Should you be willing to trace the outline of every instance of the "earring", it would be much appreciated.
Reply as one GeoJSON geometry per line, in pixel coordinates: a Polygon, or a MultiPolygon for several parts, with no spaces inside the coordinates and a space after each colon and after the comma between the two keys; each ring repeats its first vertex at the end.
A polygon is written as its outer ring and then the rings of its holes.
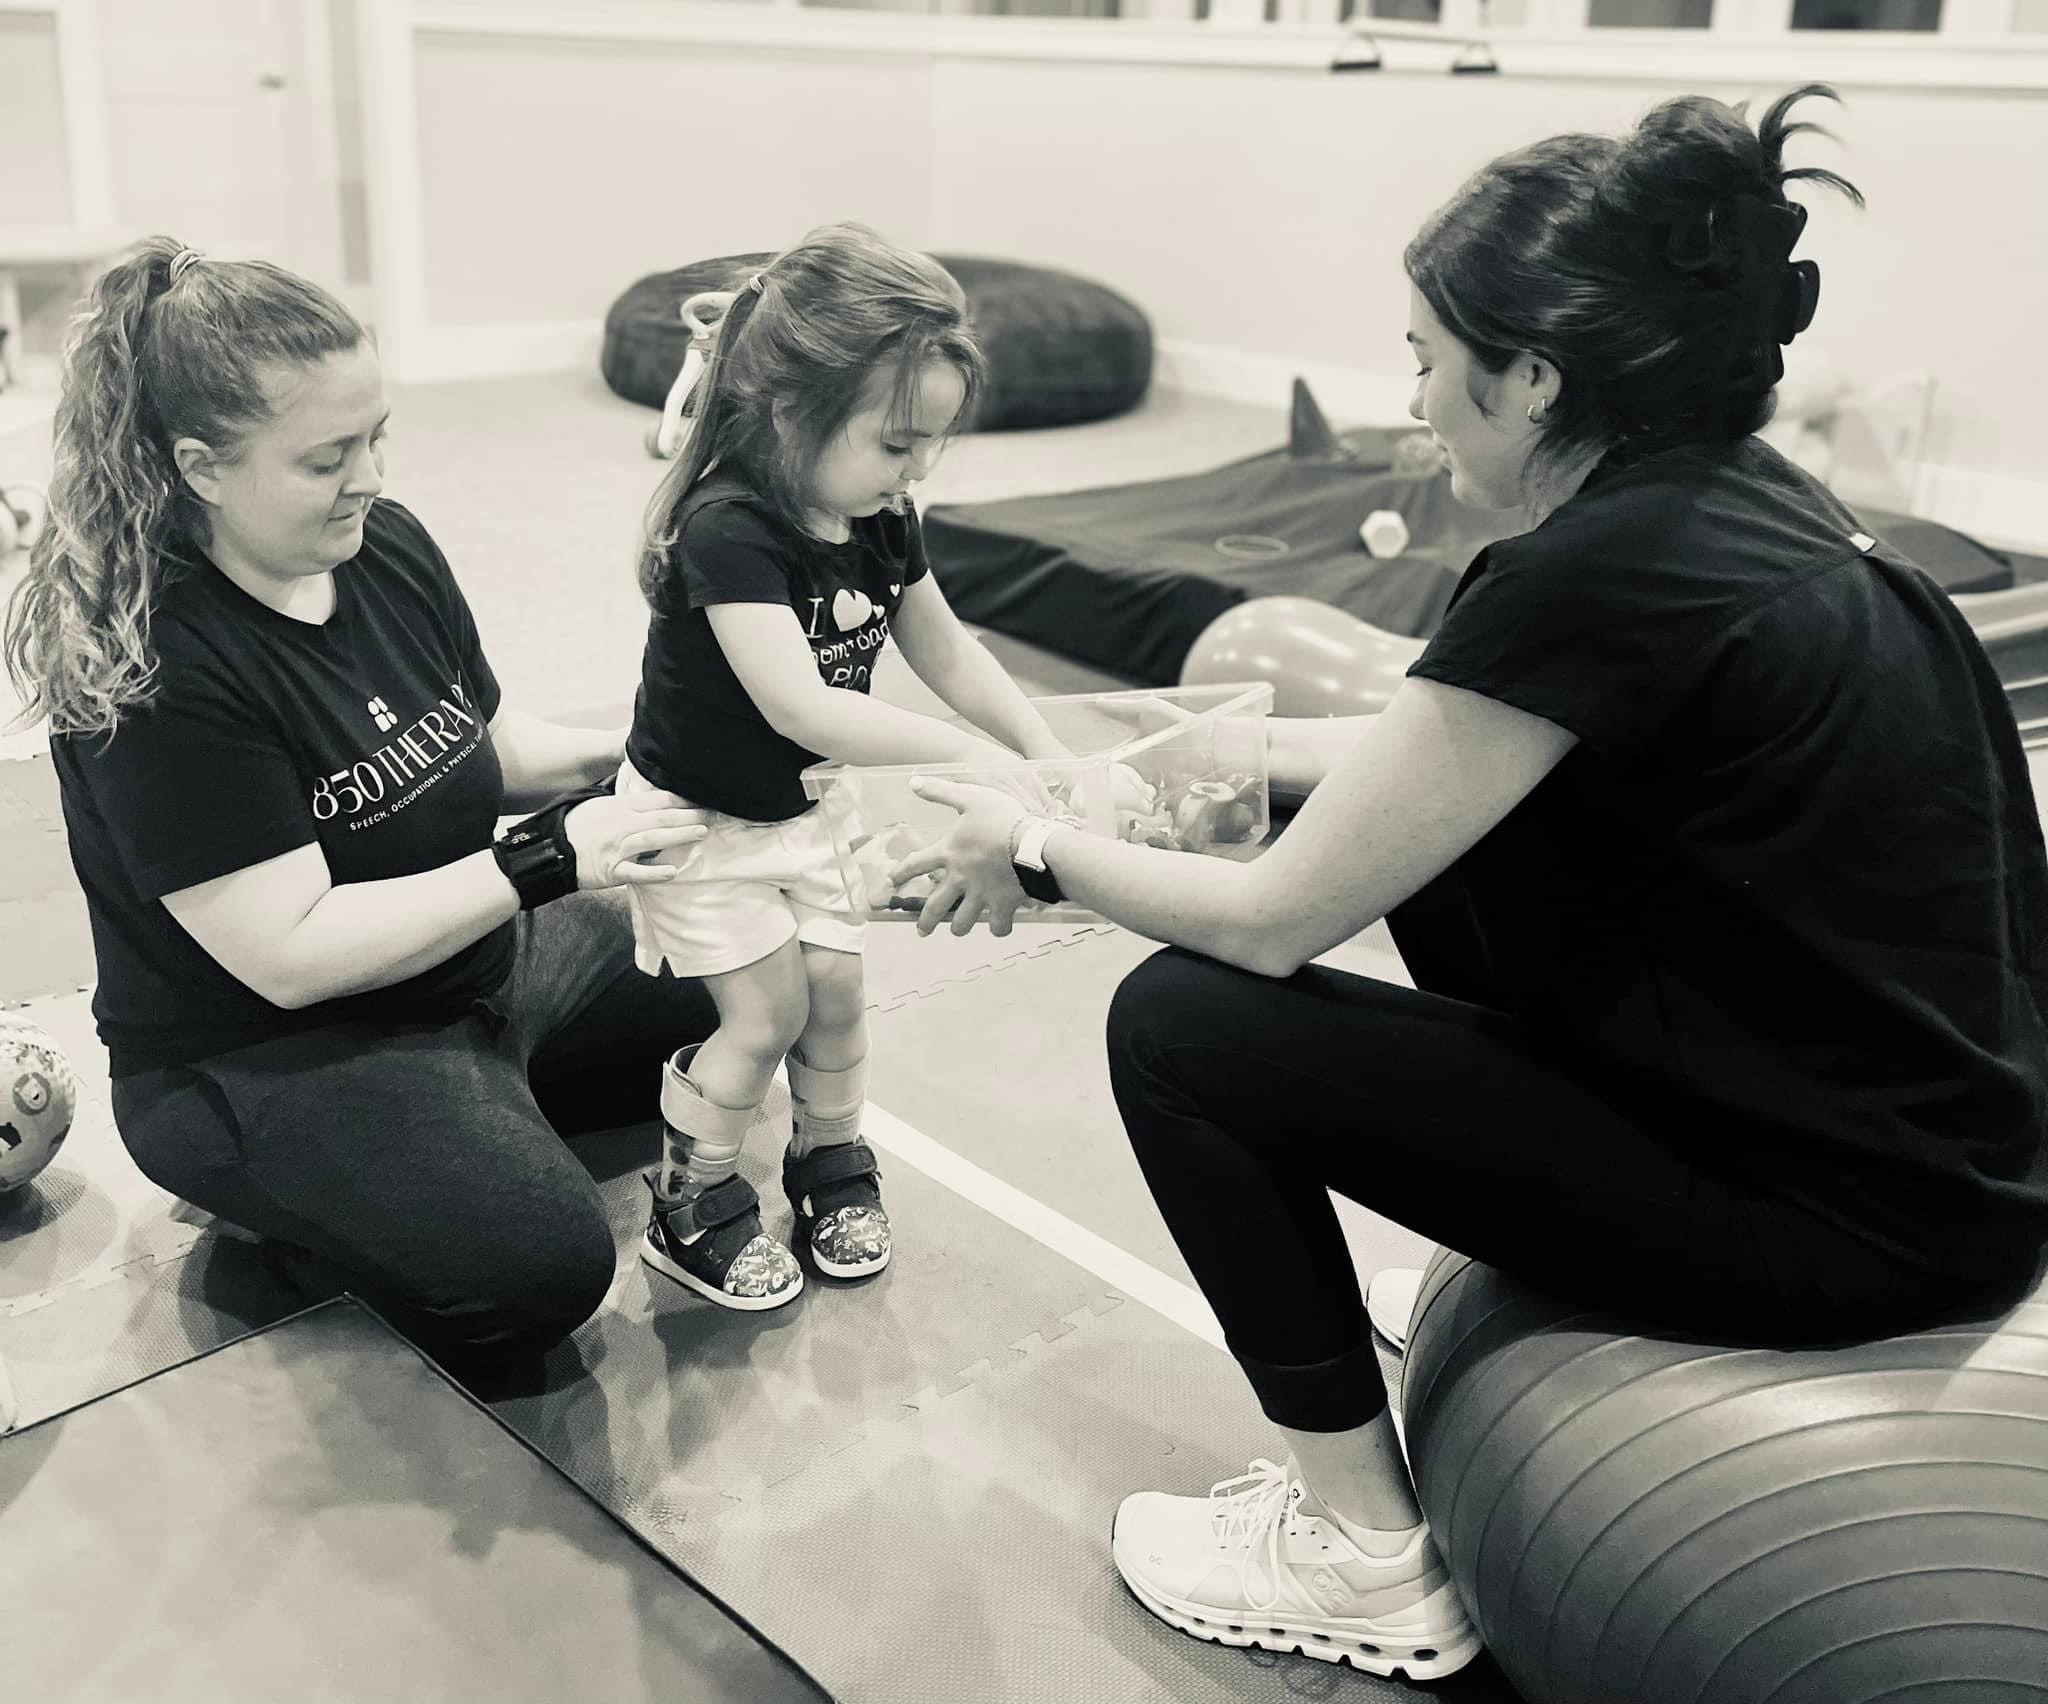
{"type": "Polygon", "coordinates": [[[1548,398],[1541,398],[1527,406],[1527,417],[1531,425],[1540,426],[1547,420],[1548,398]]]}

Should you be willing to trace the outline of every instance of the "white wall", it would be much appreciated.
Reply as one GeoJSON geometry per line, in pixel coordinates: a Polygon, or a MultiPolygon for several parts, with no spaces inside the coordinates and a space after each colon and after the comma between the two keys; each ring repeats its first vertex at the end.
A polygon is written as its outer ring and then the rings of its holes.
{"type": "Polygon", "coordinates": [[[56,22],[51,14],[13,11],[0,4],[0,198],[0,225],[64,225],[73,221],[74,205],[58,67],[56,22]]]}
{"type": "Polygon", "coordinates": [[[868,63],[851,75],[844,60],[824,54],[761,54],[673,44],[614,44],[515,37],[424,34],[415,67],[426,316],[430,325],[455,328],[600,318],[608,301],[640,274],[719,254],[783,246],[811,226],[839,218],[862,219],[916,246],[937,243],[931,216],[936,161],[928,66],[917,63],[868,63]]]}
{"type": "Polygon", "coordinates": [[[327,50],[330,58],[342,276],[349,284],[367,286],[372,275],[363,122],[363,95],[358,37],[359,25],[356,0],[328,0],[329,24],[327,50]]]}
{"type": "MultiPolygon", "coordinates": [[[[1165,382],[1278,403],[1292,371],[1308,373],[1335,413],[1397,419],[1409,386],[1401,250],[1418,223],[1472,169],[1499,151],[1560,130],[1621,128],[1659,98],[1691,86],[1734,99],[1779,90],[1555,73],[1456,79],[1435,68],[1339,78],[1306,65],[1110,62],[961,50],[863,51],[859,35],[827,50],[779,40],[603,39],[580,33],[510,35],[428,26],[408,59],[418,148],[381,156],[386,210],[372,219],[403,278],[380,278],[380,301],[402,305],[401,377],[589,362],[605,305],[642,272],[721,252],[783,245],[825,218],[860,217],[910,244],[1065,265],[1125,290],[1153,317],[1165,382]]],[[[1824,266],[1823,308],[1814,333],[1793,351],[1794,370],[1828,356],[1866,388],[1932,373],[1939,387],[1918,490],[1929,511],[1990,538],[2048,548],[2048,346],[2036,326],[2048,289],[2048,201],[2038,177],[2048,153],[2048,89],[1913,87],[1877,57],[1844,54],[1843,148],[1808,138],[1799,157],[1840,166],[1868,192],[1867,215],[1818,192],[1804,252],[1824,266]]],[[[378,53],[367,54],[365,89],[376,111],[378,53]]],[[[397,16],[400,0],[359,0],[397,16]]]]}
{"type": "MultiPolygon", "coordinates": [[[[943,139],[936,222],[941,246],[1064,263],[1128,290],[1197,372],[1258,374],[1230,351],[1327,369],[1326,387],[1355,413],[1401,390],[1408,293],[1399,256],[1418,224],[1470,171],[1503,150],[1560,130],[1616,130],[1681,85],[1382,74],[1373,78],[1182,66],[1062,66],[962,58],[935,67],[936,134],[943,139]]],[[[2048,341],[2038,329],[2048,300],[2048,94],[1851,88],[1846,112],[1818,113],[1843,139],[1795,141],[1794,160],[1837,167],[1867,194],[1866,214],[1821,189],[1806,193],[1814,214],[1800,251],[1823,266],[1823,303],[1811,337],[1791,358],[1825,356],[1870,385],[1930,372],[1940,384],[1928,459],[1991,483],[2048,480],[2048,341]]],[[[1731,101],[1778,92],[1693,85],[1731,101]]],[[[2048,490],[2042,491],[2035,526],[2048,534],[2048,490]]]]}

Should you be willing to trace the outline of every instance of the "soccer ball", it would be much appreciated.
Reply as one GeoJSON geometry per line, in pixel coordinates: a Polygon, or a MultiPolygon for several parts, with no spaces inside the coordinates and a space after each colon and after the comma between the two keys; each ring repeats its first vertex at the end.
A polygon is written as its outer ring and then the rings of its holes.
{"type": "Polygon", "coordinates": [[[51,1161],[70,1129],[77,1099],[77,1080],[63,1052],[46,1032],[25,1021],[0,1015],[0,1196],[16,1190],[30,1182],[51,1161]]]}

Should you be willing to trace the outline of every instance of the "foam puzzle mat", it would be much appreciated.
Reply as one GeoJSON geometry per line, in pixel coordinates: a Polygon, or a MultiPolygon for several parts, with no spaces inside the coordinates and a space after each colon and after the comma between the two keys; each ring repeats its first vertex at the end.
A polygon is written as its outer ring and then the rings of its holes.
{"type": "Polygon", "coordinates": [[[0,1556],[10,1694],[48,1704],[138,1698],[236,1700],[417,1700],[700,1699],[706,1704],[815,1704],[827,1695],[799,1668],[528,1448],[361,1306],[336,1301],[0,1440],[0,1497],[10,1536],[0,1556]]]}

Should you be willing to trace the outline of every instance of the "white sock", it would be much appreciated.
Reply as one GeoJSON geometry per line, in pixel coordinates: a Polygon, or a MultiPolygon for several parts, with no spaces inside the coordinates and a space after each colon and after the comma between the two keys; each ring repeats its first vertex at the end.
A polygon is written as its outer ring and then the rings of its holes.
{"type": "Polygon", "coordinates": [[[1388,1562],[1399,1560],[1407,1550],[1416,1545],[1418,1536],[1426,1534],[1426,1522],[1398,1530],[1379,1529],[1355,1524],[1325,1504],[1326,1511],[1344,1536],[1361,1552],[1375,1561],[1388,1562]]]}

